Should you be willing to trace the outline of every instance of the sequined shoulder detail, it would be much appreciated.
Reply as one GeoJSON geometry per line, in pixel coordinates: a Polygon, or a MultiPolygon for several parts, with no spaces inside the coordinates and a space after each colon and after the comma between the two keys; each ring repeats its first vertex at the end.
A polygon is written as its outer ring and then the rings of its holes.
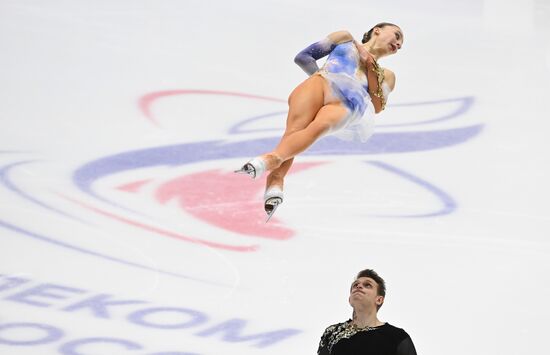
{"type": "Polygon", "coordinates": [[[329,326],[325,331],[322,337],[321,342],[321,347],[326,347],[331,354],[332,350],[335,344],[341,340],[350,338],[356,334],[361,332],[374,331],[379,327],[368,327],[360,328],[353,324],[351,320],[348,321],[329,326]]]}

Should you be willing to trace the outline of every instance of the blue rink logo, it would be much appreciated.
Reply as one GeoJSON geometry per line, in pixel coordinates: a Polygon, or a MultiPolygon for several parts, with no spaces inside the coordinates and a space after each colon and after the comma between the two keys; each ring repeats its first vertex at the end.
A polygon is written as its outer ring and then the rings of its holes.
{"type": "MultiPolygon", "coordinates": [[[[22,160],[0,168],[0,184],[36,207],[83,224],[93,224],[86,216],[105,218],[159,237],[225,251],[247,253],[259,251],[263,239],[283,241],[293,238],[296,231],[282,223],[263,223],[264,215],[253,190],[242,186],[247,179],[218,171],[201,171],[167,180],[159,179],[158,169],[178,169],[196,164],[232,159],[243,160],[272,149],[279,141],[280,131],[266,137],[246,139],[246,135],[270,130],[260,127],[263,120],[278,116],[284,117],[285,111],[281,110],[243,119],[228,129],[229,135],[238,136],[240,140],[208,140],[138,149],[105,156],[85,163],[75,169],[72,176],[72,182],[81,196],[60,196],[83,212],[78,214],[24,190],[12,176],[18,169],[34,162],[22,160]],[[247,241],[234,241],[197,233],[192,230],[182,231],[146,223],[147,212],[116,199],[120,194],[111,193],[115,188],[126,193],[138,194],[157,179],[161,181],[155,185],[152,202],[162,214],[164,206],[175,200],[183,212],[219,231],[248,237],[247,241]],[[114,177],[123,177],[124,183],[109,190],[97,190],[97,186],[114,177]],[[226,195],[219,204],[219,195],[237,190],[237,201],[233,206],[225,203],[226,195]],[[230,184],[224,191],[211,191],[222,179],[230,184]],[[142,171],[152,172],[148,178],[135,180],[142,171]],[[258,220],[249,223],[255,212],[258,220]],[[216,208],[204,208],[216,203],[216,208]]],[[[443,100],[390,105],[390,110],[399,110],[404,116],[416,111],[415,116],[402,123],[380,124],[376,133],[365,143],[343,141],[333,137],[325,137],[305,152],[303,156],[332,159],[336,156],[356,156],[359,163],[390,175],[433,197],[434,203],[430,211],[420,211],[416,213],[382,215],[391,218],[430,218],[452,213],[457,208],[453,197],[442,188],[422,177],[383,160],[383,156],[437,150],[462,144],[477,136],[483,129],[483,124],[472,124],[457,127],[455,122],[450,128],[426,129],[422,127],[440,127],[467,114],[474,101],[473,97],[460,97],[443,100]]],[[[180,278],[207,283],[211,281],[138,263],[134,260],[74,244],[71,239],[47,235],[30,230],[25,226],[0,220],[0,226],[25,236],[79,253],[142,270],[159,272],[180,278]]],[[[174,90],[151,93],[142,97],[139,102],[142,113],[157,126],[161,124],[153,114],[152,107],[165,98],[189,95],[207,95],[235,99],[276,102],[286,106],[286,101],[241,93],[198,90],[174,90]]],[[[298,169],[315,168],[315,164],[300,167],[296,164],[298,169]]]]}
{"type": "MultiPolygon", "coordinates": [[[[391,110],[400,109],[405,116],[410,111],[425,108],[427,112],[433,110],[440,113],[426,113],[426,117],[415,117],[404,123],[384,124],[379,125],[380,130],[365,143],[344,141],[328,135],[300,155],[314,157],[356,156],[370,166],[400,178],[434,196],[440,202],[430,210],[404,215],[389,215],[385,217],[406,218],[422,218],[439,216],[452,213],[457,205],[451,196],[435,184],[410,172],[381,160],[372,158],[386,155],[418,152],[436,150],[461,144],[478,135],[483,128],[483,124],[472,124],[467,126],[439,129],[418,130],[418,127],[442,125],[442,122],[456,119],[466,114],[475,101],[471,96],[443,100],[405,104],[394,104],[391,110]],[[407,129],[399,131],[395,129],[407,129]]],[[[108,156],[86,163],[76,170],[73,176],[73,182],[81,191],[98,200],[115,206],[122,207],[115,201],[94,191],[93,186],[99,182],[110,177],[144,169],[159,167],[178,167],[211,161],[218,161],[226,159],[247,159],[260,153],[272,150],[277,144],[280,138],[280,131],[270,137],[243,139],[236,141],[213,140],[141,149],[108,156]]],[[[168,97],[192,95],[226,96],[249,100],[274,101],[284,101],[276,99],[240,93],[200,90],[175,90],[151,93],[141,98],[140,107],[144,115],[157,126],[161,124],[152,112],[152,107],[158,102],[168,97]]],[[[283,123],[286,111],[277,111],[246,118],[229,128],[228,133],[241,137],[247,133],[270,132],[269,128],[258,128],[264,120],[278,115],[283,123]]],[[[212,185],[202,187],[198,181],[190,184],[189,189],[200,191],[205,188],[211,189],[212,185]]],[[[224,192],[239,189],[239,185],[230,185],[224,192]]],[[[198,218],[208,220],[198,214],[198,218]]],[[[234,209],[239,209],[238,204],[234,209]]]]}
{"type": "MultiPolygon", "coordinates": [[[[483,124],[474,124],[462,127],[420,130],[416,127],[429,126],[456,119],[466,114],[474,103],[473,97],[460,97],[442,100],[389,105],[391,110],[400,108],[405,116],[410,109],[442,107],[439,114],[426,114],[426,117],[414,117],[408,123],[380,124],[380,129],[389,128],[393,131],[378,131],[365,143],[344,141],[328,135],[300,155],[320,157],[341,156],[376,157],[391,154],[409,153],[436,150],[462,144],[477,136],[483,128],[483,124]],[[395,131],[400,128],[406,128],[409,130],[395,131]]],[[[86,163],[76,170],[73,176],[73,182],[80,190],[97,199],[117,205],[114,201],[93,191],[93,185],[113,175],[132,172],[140,169],[158,167],[176,167],[204,162],[238,158],[247,159],[260,153],[272,150],[279,143],[280,131],[272,137],[257,138],[235,141],[214,140],[156,147],[125,152],[108,156],[86,163]]],[[[411,182],[437,196],[442,204],[431,211],[403,216],[396,215],[392,217],[431,217],[452,213],[455,207],[452,197],[434,184],[400,168],[379,160],[365,160],[365,163],[377,167],[411,182]]],[[[196,95],[225,96],[242,99],[286,102],[278,99],[240,93],[204,90],[174,90],[157,92],[146,95],[139,100],[142,113],[156,125],[160,125],[152,112],[152,106],[162,99],[175,96],[196,95]]],[[[258,123],[274,116],[281,116],[282,122],[287,111],[276,111],[244,119],[228,129],[229,135],[264,132],[269,132],[270,128],[262,129],[256,128],[258,123]]]]}
{"type": "Polygon", "coordinates": [[[196,352],[186,352],[170,347],[181,347],[182,339],[187,343],[194,344],[199,340],[202,345],[201,350],[224,346],[243,343],[256,348],[266,348],[277,344],[300,333],[300,330],[291,328],[251,331],[251,321],[239,318],[219,319],[205,311],[189,307],[178,307],[154,305],[144,300],[123,298],[103,293],[95,293],[90,291],[65,285],[35,282],[26,278],[0,275],[0,299],[7,305],[23,307],[25,311],[21,313],[21,321],[6,321],[7,317],[3,315],[0,321],[0,353],[4,353],[1,349],[6,346],[36,348],[36,353],[52,353],[44,351],[45,347],[57,349],[57,353],[65,355],[106,354],[116,354],[127,353],[123,350],[149,355],[200,355],[196,352]],[[111,322],[124,327],[124,336],[114,336],[108,331],[98,332],[103,335],[78,337],[77,328],[62,321],[64,314],[72,314],[72,322],[94,325],[94,329],[101,329],[103,323],[108,330],[111,322]],[[140,338],[136,336],[133,339],[127,335],[133,327],[138,335],[140,330],[145,330],[157,338],[167,335],[175,339],[162,346],[166,350],[159,352],[154,352],[149,349],[150,337],[140,338]],[[33,314],[42,310],[47,311],[49,321],[28,321],[28,314],[33,314]],[[50,320],[59,318],[55,324],[50,320]],[[63,322],[68,326],[59,326],[63,322]]]}
{"type": "MultiPolygon", "coordinates": [[[[30,160],[19,160],[0,167],[0,185],[36,209],[93,229],[98,217],[128,228],[128,235],[150,242],[150,236],[168,238],[176,254],[189,252],[189,246],[234,253],[251,253],[259,251],[264,240],[283,242],[295,237],[295,231],[276,219],[265,225],[263,211],[256,200],[262,184],[242,186],[251,180],[218,169],[204,170],[203,163],[214,162],[220,166],[228,159],[244,160],[273,148],[279,141],[280,131],[270,134],[270,129],[261,128],[264,120],[285,115],[285,110],[280,110],[242,119],[227,130],[231,140],[206,140],[131,150],[105,156],[84,163],[73,169],[70,183],[74,191],[48,199],[46,194],[35,194],[17,180],[17,171],[37,162],[30,160]],[[162,215],[168,207],[178,209],[189,218],[199,221],[218,233],[199,233],[192,228],[180,230],[147,222],[155,211],[162,215]],[[143,209],[128,202],[122,195],[140,198],[154,208],[143,209]],[[215,190],[217,181],[227,181],[222,190],[215,190]],[[161,174],[167,171],[177,171],[167,177],[161,174]],[[228,207],[227,198],[237,201],[228,207]],[[132,235],[138,229],[142,234],[132,235]]],[[[39,282],[20,277],[0,275],[0,299],[2,303],[22,310],[20,316],[0,318],[0,354],[3,347],[36,349],[36,353],[44,353],[44,347],[65,355],[81,355],[98,352],[105,354],[134,353],[142,355],[197,355],[218,352],[231,346],[241,346],[223,353],[238,353],[245,346],[262,349],[286,344],[303,331],[290,327],[266,328],[263,319],[260,325],[238,317],[223,319],[195,306],[158,306],[144,300],[113,296],[67,285],[39,282]],[[140,336],[144,330],[160,337],[173,337],[190,343],[184,349],[149,343],[147,337],[140,336]],[[72,323],[95,324],[94,330],[106,325],[105,331],[95,331],[93,337],[81,326],[75,327],[72,323]],[[125,329],[119,334],[110,334],[110,327],[125,329]]],[[[405,114],[420,108],[440,108],[437,115],[416,116],[407,123],[379,124],[379,128],[366,144],[343,141],[333,137],[325,137],[303,153],[306,161],[296,163],[293,169],[296,173],[328,163],[336,156],[355,156],[358,164],[387,174],[432,197],[432,210],[378,215],[385,218],[431,218],[453,213],[458,206],[451,194],[427,179],[385,160],[384,156],[437,150],[462,144],[479,135],[483,128],[482,124],[444,125],[466,114],[474,102],[472,96],[444,100],[391,105],[405,114]]],[[[200,263],[192,270],[174,271],[172,265],[152,266],[128,257],[75,242],[75,235],[53,235],[37,230],[32,226],[0,219],[0,227],[21,236],[106,262],[129,268],[139,273],[148,272],[170,276],[190,287],[212,286],[222,290],[230,289],[234,285],[199,274],[200,263]]],[[[152,113],[152,107],[165,98],[186,95],[209,95],[249,100],[263,100],[285,104],[282,100],[239,93],[198,90],[175,90],[154,93],[144,96],[139,103],[143,113],[155,126],[163,125],[152,113]]]]}

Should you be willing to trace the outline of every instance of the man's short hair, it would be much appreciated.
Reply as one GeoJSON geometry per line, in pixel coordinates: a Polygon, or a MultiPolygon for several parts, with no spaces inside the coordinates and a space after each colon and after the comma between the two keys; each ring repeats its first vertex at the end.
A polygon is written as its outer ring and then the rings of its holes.
{"type": "Polygon", "coordinates": [[[377,295],[385,297],[386,293],[386,287],[384,279],[377,274],[374,270],[370,269],[364,269],[357,274],[356,279],[360,278],[361,277],[367,277],[373,279],[377,284],[377,295]]]}

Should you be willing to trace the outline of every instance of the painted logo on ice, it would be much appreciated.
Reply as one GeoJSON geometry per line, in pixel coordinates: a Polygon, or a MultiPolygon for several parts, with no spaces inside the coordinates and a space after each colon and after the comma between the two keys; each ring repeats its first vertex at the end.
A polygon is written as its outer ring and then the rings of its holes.
{"type": "MultiPolygon", "coordinates": [[[[214,166],[238,166],[248,158],[270,150],[279,142],[280,129],[269,128],[261,122],[280,117],[284,121],[286,101],[273,98],[230,92],[195,90],[175,90],[151,93],[140,99],[139,106],[145,117],[158,128],[164,123],[154,115],[154,108],[168,98],[186,97],[190,95],[216,97],[241,101],[258,100],[282,105],[280,111],[268,112],[244,119],[228,129],[230,140],[207,140],[132,150],[102,157],[85,163],[75,169],[71,179],[79,194],[57,193],[56,197],[71,204],[76,208],[70,209],[37,197],[19,186],[13,174],[16,170],[35,162],[22,160],[3,166],[0,171],[0,183],[36,207],[77,222],[91,224],[94,218],[102,218],[151,235],[210,248],[235,252],[253,252],[259,249],[263,240],[284,241],[294,237],[294,230],[276,219],[266,225],[260,197],[263,190],[262,182],[253,181],[214,166]],[[180,214],[188,225],[199,223],[207,233],[197,232],[193,226],[176,228],[158,223],[158,217],[167,211],[180,214]],[[276,129],[272,136],[258,138],[258,133],[268,134],[276,129]],[[238,163],[227,164],[221,161],[235,158],[238,163]]],[[[380,125],[376,134],[366,143],[346,142],[330,136],[319,141],[302,155],[316,159],[294,165],[291,174],[302,174],[333,162],[335,156],[357,156],[357,161],[367,169],[376,169],[432,196],[435,202],[430,210],[404,214],[384,215],[391,218],[425,218],[452,213],[457,206],[453,198],[441,188],[411,172],[382,160],[385,155],[429,151],[461,144],[478,135],[483,128],[482,124],[436,129],[420,129],[426,126],[445,126],[446,122],[464,115],[474,102],[472,97],[464,97],[438,101],[396,104],[391,107],[405,115],[415,114],[415,118],[403,123],[380,125]],[[429,112],[441,112],[431,118],[429,112]]],[[[143,269],[151,268],[123,258],[73,245],[68,241],[30,231],[23,226],[0,220],[0,225],[29,237],[93,256],[143,269]]],[[[160,270],[180,277],[188,276],[160,270]]]]}

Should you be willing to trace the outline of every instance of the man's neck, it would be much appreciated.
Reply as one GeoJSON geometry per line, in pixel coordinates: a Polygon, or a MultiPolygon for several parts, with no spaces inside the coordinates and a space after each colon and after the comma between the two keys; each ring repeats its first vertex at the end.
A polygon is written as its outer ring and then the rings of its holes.
{"type": "Polygon", "coordinates": [[[359,327],[363,328],[366,327],[375,327],[381,325],[382,325],[382,323],[377,317],[377,313],[374,311],[357,311],[356,309],[355,314],[353,319],[353,323],[359,327]]]}

